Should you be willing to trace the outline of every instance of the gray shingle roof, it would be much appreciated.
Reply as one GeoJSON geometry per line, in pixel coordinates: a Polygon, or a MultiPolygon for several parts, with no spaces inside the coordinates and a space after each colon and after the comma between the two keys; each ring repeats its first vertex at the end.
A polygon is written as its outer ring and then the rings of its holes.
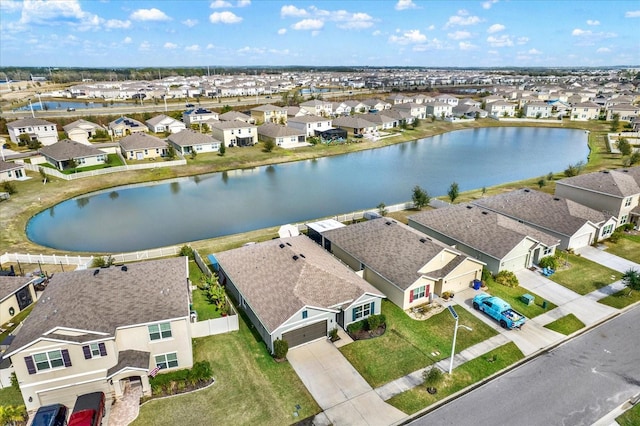
{"type": "Polygon", "coordinates": [[[160,123],[165,119],[169,119],[169,122],[176,122],[179,120],[176,120],[163,114],[159,115],[151,118],[147,120],[146,121],[145,123],[149,125],[154,126],[160,123]]]}
{"type": "Polygon", "coordinates": [[[640,166],[627,169],[619,169],[608,171],[602,171],[585,174],[563,179],[557,182],[558,184],[580,188],[596,192],[603,193],[618,197],[628,197],[636,194],[640,194],[640,166]]]}
{"type": "Polygon", "coordinates": [[[564,235],[571,236],[588,222],[598,225],[608,219],[603,213],[567,199],[556,197],[546,193],[525,189],[521,189],[474,201],[473,204],[480,206],[507,216],[545,228],[564,235]]]}
{"type": "Polygon", "coordinates": [[[57,161],[65,161],[74,158],[81,158],[94,157],[100,155],[106,155],[104,152],[92,146],[65,139],[48,146],[44,146],[39,149],[39,152],[44,155],[57,161]]]}
{"type": "Polygon", "coordinates": [[[2,301],[9,296],[13,295],[16,291],[28,284],[33,278],[28,277],[10,276],[0,276],[0,301],[2,301]]]}
{"type": "MultiPolygon", "coordinates": [[[[114,336],[117,328],[127,326],[189,316],[189,299],[187,262],[185,257],[126,264],[126,272],[121,267],[99,268],[55,274],[9,348],[9,353],[33,342],[55,327],[59,327],[103,333],[114,336]]],[[[56,334],[55,338],[72,341],[81,341],[95,339],[95,334],[73,337],[60,334],[56,334]]]]}
{"type": "Polygon", "coordinates": [[[64,126],[63,127],[64,131],[68,133],[70,131],[76,128],[89,129],[89,128],[94,129],[102,129],[102,126],[92,122],[82,119],[80,119],[75,121],[64,126]]]}
{"type": "Polygon", "coordinates": [[[20,119],[13,121],[7,123],[7,128],[17,128],[33,126],[48,126],[52,125],[54,126],[57,124],[38,118],[27,117],[29,118],[20,119]]]}
{"type": "Polygon", "coordinates": [[[229,111],[227,112],[219,115],[219,120],[224,121],[229,121],[238,120],[247,122],[252,119],[251,117],[243,113],[236,111],[229,111]]]}
{"type": "Polygon", "coordinates": [[[26,167],[22,164],[18,164],[18,163],[2,161],[0,159],[0,172],[5,172],[11,170],[20,169],[26,167]]]}
{"type": "Polygon", "coordinates": [[[141,149],[149,149],[164,148],[167,146],[166,142],[154,136],[143,133],[137,133],[130,135],[123,138],[119,141],[120,146],[126,151],[141,149]]]}
{"type": "Polygon", "coordinates": [[[107,372],[107,378],[109,378],[126,368],[148,369],[150,358],[150,354],[149,352],[133,350],[125,350],[118,353],[118,361],[116,365],[110,368],[107,372]]]}
{"type": "Polygon", "coordinates": [[[230,121],[217,121],[209,123],[209,127],[223,130],[227,129],[248,128],[255,128],[256,126],[252,124],[244,122],[240,120],[234,120],[230,121]]]}
{"type": "Polygon", "coordinates": [[[409,220],[423,225],[464,244],[497,259],[501,259],[528,236],[536,241],[541,242],[547,246],[554,246],[559,244],[559,240],[530,226],[521,223],[491,211],[466,203],[445,208],[425,211],[409,216],[409,220]]]}
{"type": "Polygon", "coordinates": [[[322,122],[327,121],[331,121],[331,119],[317,116],[315,115],[303,115],[305,116],[293,117],[289,118],[287,122],[311,123],[322,122]]]}
{"type": "Polygon", "coordinates": [[[257,129],[258,134],[261,135],[273,138],[279,137],[294,136],[298,136],[306,134],[304,131],[285,126],[279,125],[272,123],[266,123],[261,125],[257,129]]]}
{"type": "Polygon", "coordinates": [[[456,266],[469,257],[468,256],[442,243],[433,240],[422,233],[398,222],[383,218],[367,221],[323,232],[323,236],[333,244],[339,247],[394,284],[404,291],[422,275],[418,271],[444,250],[457,254],[456,258],[440,270],[433,270],[424,274],[435,279],[442,278],[456,266]]]}
{"type": "Polygon", "coordinates": [[[366,292],[384,297],[381,293],[306,236],[300,236],[276,239],[216,254],[217,259],[221,267],[241,293],[266,328],[271,332],[305,306],[329,308],[343,305],[355,300],[366,292]],[[293,255],[299,257],[295,261],[293,255]]]}
{"type": "Polygon", "coordinates": [[[219,143],[221,142],[211,136],[200,133],[195,131],[191,129],[185,129],[178,132],[170,135],[168,138],[169,141],[174,143],[179,146],[190,146],[208,144],[219,143]]]}
{"type": "Polygon", "coordinates": [[[360,117],[352,116],[342,116],[334,119],[332,124],[336,127],[344,127],[356,129],[376,127],[376,124],[369,121],[360,117]]]}

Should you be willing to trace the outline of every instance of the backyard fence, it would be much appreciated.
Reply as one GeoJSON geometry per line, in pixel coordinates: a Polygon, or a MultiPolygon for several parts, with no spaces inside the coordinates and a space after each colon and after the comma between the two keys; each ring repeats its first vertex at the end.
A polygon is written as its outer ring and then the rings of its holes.
{"type": "Polygon", "coordinates": [[[230,310],[230,314],[225,317],[194,322],[190,322],[191,330],[191,337],[194,338],[226,333],[239,330],[239,318],[231,304],[229,304],[231,308],[230,310]]]}

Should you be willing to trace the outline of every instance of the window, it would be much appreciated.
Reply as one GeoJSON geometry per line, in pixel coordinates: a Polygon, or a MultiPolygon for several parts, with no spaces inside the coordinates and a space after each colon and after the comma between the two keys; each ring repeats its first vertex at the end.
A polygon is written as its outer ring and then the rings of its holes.
{"type": "Polygon", "coordinates": [[[627,207],[631,206],[632,198],[630,197],[626,199],[625,202],[624,206],[627,207]]]}
{"type": "Polygon", "coordinates": [[[68,350],[56,350],[35,354],[30,357],[25,357],[25,360],[29,374],[33,374],[37,371],[42,371],[62,367],[70,367],[71,365],[68,350]]]}
{"type": "Polygon", "coordinates": [[[612,233],[613,229],[613,224],[609,224],[603,228],[602,235],[607,235],[612,233]]]}
{"type": "Polygon", "coordinates": [[[162,369],[173,368],[178,366],[177,354],[175,352],[173,353],[164,354],[155,356],[156,365],[162,369]]]}
{"type": "Polygon", "coordinates": [[[305,310],[303,311],[302,312],[302,318],[304,319],[308,318],[308,312],[309,311],[305,310]]]}
{"type": "Polygon", "coordinates": [[[625,215],[621,217],[620,221],[620,225],[625,224],[627,223],[628,219],[628,215],[625,215]]]}
{"type": "Polygon", "coordinates": [[[158,324],[150,325],[148,327],[149,332],[149,336],[151,341],[164,339],[171,338],[172,336],[170,323],[162,323],[158,324]]]}
{"type": "Polygon", "coordinates": [[[373,302],[358,306],[353,309],[353,321],[354,321],[368,317],[374,310],[374,302],[373,302]]]}
{"type": "Polygon", "coordinates": [[[553,250],[551,247],[545,247],[545,249],[543,251],[543,256],[546,256],[551,255],[551,254],[553,250]]]}

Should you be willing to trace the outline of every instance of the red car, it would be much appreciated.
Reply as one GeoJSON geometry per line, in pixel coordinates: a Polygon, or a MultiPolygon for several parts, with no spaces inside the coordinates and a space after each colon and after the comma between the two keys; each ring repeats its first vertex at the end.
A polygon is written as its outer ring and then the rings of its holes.
{"type": "Polygon", "coordinates": [[[71,416],[69,419],[68,426],[100,426],[105,412],[105,394],[102,392],[95,392],[79,396],[76,400],[71,416]]]}

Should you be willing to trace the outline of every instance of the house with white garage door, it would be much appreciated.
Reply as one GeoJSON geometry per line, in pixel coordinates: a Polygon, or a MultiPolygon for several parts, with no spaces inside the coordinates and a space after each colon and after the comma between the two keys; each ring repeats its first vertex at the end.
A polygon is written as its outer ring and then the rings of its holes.
{"type": "Polygon", "coordinates": [[[264,341],[269,351],[273,352],[274,341],[278,339],[286,340],[291,348],[317,339],[326,338],[330,330],[339,327],[346,328],[350,323],[357,322],[381,311],[381,301],[385,296],[305,235],[299,235],[262,242],[215,254],[219,269],[219,281],[236,302],[239,309],[243,310],[264,341]]]}
{"type": "Polygon", "coordinates": [[[560,242],[558,238],[513,219],[474,205],[465,203],[433,210],[427,210],[408,217],[408,225],[416,229],[485,263],[488,270],[493,274],[506,270],[514,272],[530,267],[544,257],[553,255],[560,242]]]}
{"type": "Polygon", "coordinates": [[[560,239],[560,248],[564,250],[571,249],[577,249],[588,246],[596,242],[610,237],[616,227],[617,219],[613,216],[580,204],[574,201],[538,191],[527,189],[521,189],[481,199],[471,202],[476,205],[506,216],[526,224],[560,239]]]}
{"type": "Polygon", "coordinates": [[[471,287],[473,281],[481,279],[484,263],[467,255],[393,219],[379,218],[322,232],[324,247],[350,267],[356,271],[360,271],[364,279],[386,295],[388,299],[404,310],[428,302],[431,292],[441,296],[443,292],[457,292],[471,287]]]}

